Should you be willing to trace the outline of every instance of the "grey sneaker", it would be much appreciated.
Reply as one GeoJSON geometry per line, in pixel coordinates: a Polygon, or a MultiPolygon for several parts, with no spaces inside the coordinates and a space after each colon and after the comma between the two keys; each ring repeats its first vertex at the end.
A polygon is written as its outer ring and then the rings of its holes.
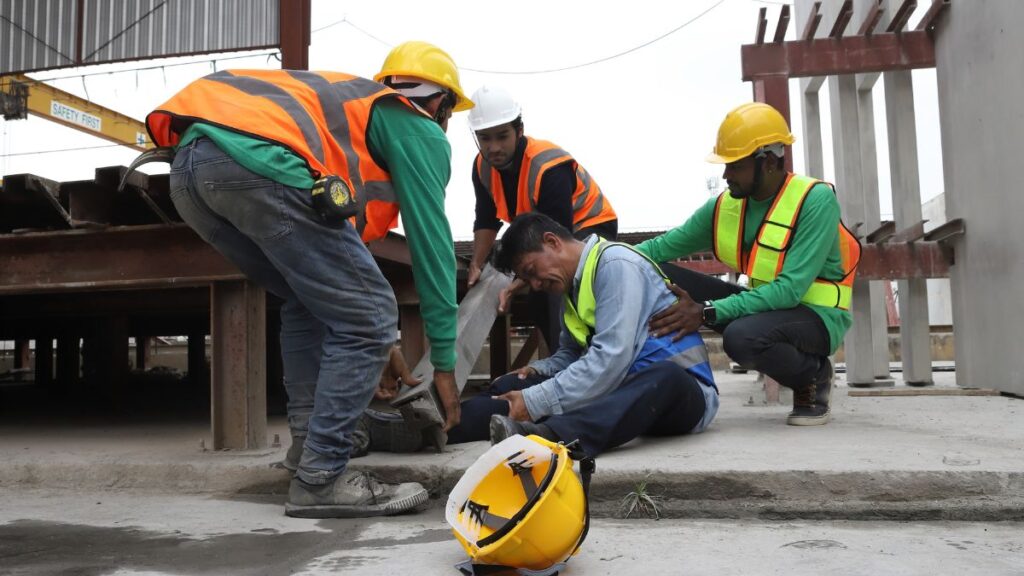
{"type": "Polygon", "coordinates": [[[536,435],[551,441],[557,442],[559,439],[549,427],[543,424],[538,424],[531,422],[520,422],[499,414],[495,414],[491,416],[489,424],[489,430],[490,440],[492,445],[497,444],[509,437],[513,435],[518,434],[525,436],[532,435],[536,435]]]}
{"type": "Polygon", "coordinates": [[[326,485],[310,485],[297,478],[292,478],[285,510],[287,516],[301,518],[357,518],[399,514],[413,510],[428,501],[428,492],[418,483],[388,484],[376,481],[367,473],[347,470],[326,485]]]}
{"type": "Polygon", "coordinates": [[[831,363],[828,358],[824,358],[814,381],[807,386],[794,390],[794,404],[793,411],[787,416],[787,424],[795,426],[807,426],[822,425],[828,423],[830,419],[830,396],[834,381],[834,373],[831,363]]]}

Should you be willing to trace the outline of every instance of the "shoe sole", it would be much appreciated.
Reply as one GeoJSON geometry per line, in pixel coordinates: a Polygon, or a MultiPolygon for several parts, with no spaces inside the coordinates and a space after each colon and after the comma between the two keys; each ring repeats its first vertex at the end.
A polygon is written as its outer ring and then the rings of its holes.
{"type": "Polygon", "coordinates": [[[426,489],[422,490],[406,497],[380,505],[355,506],[347,505],[316,505],[304,506],[285,503],[285,514],[290,517],[319,519],[330,518],[359,518],[395,515],[412,511],[428,501],[429,495],[426,489]]]}
{"type": "Polygon", "coordinates": [[[830,420],[830,412],[827,412],[820,416],[788,416],[786,421],[787,425],[796,426],[814,426],[827,424],[830,420]]]}
{"type": "Polygon", "coordinates": [[[489,422],[489,440],[492,445],[499,443],[511,435],[509,430],[499,418],[492,416],[489,422]]]}
{"type": "Polygon", "coordinates": [[[297,471],[298,466],[290,463],[286,461],[281,461],[270,464],[270,467],[274,469],[283,469],[293,473],[297,471]]]}

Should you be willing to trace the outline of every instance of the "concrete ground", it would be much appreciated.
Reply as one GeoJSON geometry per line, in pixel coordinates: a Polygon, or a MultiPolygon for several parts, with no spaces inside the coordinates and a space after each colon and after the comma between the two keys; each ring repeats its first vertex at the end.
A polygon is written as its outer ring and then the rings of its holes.
{"type": "MultiPolygon", "coordinates": [[[[617,515],[619,500],[646,478],[649,493],[658,497],[662,514],[670,517],[949,520],[1024,520],[1024,400],[1000,396],[849,397],[841,374],[833,396],[833,421],[821,427],[792,427],[784,424],[788,405],[764,405],[762,391],[752,375],[718,373],[723,402],[717,419],[706,433],[689,437],[641,439],[599,457],[593,488],[596,514],[608,517],[617,515]]],[[[14,414],[0,423],[0,489],[130,490],[135,492],[213,494],[285,494],[289,475],[269,465],[282,457],[290,439],[283,418],[272,419],[269,436],[279,435],[284,445],[257,451],[238,452],[202,450],[212,445],[208,426],[204,420],[114,423],[75,420],[21,421],[14,414]]],[[[445,496],[467,467],[488,447],[483,442],[451,447],[444,453],[393,454],[377,453],[352,461],[355,467],[369,469],[385,479],[421,481],[438,497],[445,496]]],[[[939,388],[953,388],[953,372],[935,373],[939,388]]]]}
{"type": "MultiPolygon", "coordinates": [[[[825,427],[786,427],[787,405],[766,405],[754,376],[716,373],[723,395],[719,417],[706,433],[690,437],[639,440],[600,457],[592,489],[595,520],[591,537],[568,574],[815,574],[827,571],[842,574],[1024,574],[1024,442],[1024,401],[1000,396],[850,397],[841,375],[833,397],[833,421],[825,427]],[[664,519],[622,518],[621,500],[644,480],[664,519]]],[[[444,522],[441,508],[449,490],[487,444],[452,446],[446,453],[374,454],[352,462],[386,479],[422,481],[435,496],[427,510],[415,515],[372,521],[286,519],[282,510],[289,474],[269,466],[283,456],[289,438],[283,418],[272,419],[269,437],[279,435],[285,445],[257,451],[240,452],[203,450],[212,445],[206,419],[147,414],[111,420],[76,416],[73,406],[44,421],[5,408],[0,428],[0,574],[166,575],[217,574],[371,574],[404,569],[420,574],[449,574],[463,555],[444,522]]],[[[939,389],[954,389],[952,372],[936,373],[939,389]]]]}
{"type": "MultiPolygon", "coordinates": [[[[97,492],[20,490],[0,492],[0,574],[15,576],[148,576],[325,575],[376,576],[381,574],[458,575],[453,566],[465,558],[437,507],[415,515],[366,520],[300,520],[281,515],[282,496],[157,495],[108,491],[97,492]]],[[[716,520],[632,520],[598,519],[593,523],[589,537],[562,575],[779,575],[790,576],[830,574],[867,576],[886,575],[1024,575],[1024,522],[903,522],[716,520]]]]}

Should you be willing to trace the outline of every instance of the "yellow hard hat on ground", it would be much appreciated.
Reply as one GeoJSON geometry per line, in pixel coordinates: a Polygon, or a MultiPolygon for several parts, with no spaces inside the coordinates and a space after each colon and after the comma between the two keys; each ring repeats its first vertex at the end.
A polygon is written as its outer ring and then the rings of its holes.
{"type": "Polygon", "coordinates": [[[380,82],[388,76],[411,76],[432,82],[452,91],[456,96],[456,101],[453,112],[468,110],[473,107],[473,102],[465,96],[460,84],[458,70],[452,58],[444,51],[432,44],[421,41],[407,41],[395,47],[387,56],[379,73],[374,76],[374,81],[380,82]]]}
{"type": "Polygon", "coordinates": [[[452,491],[446,504],[446,519],[471,560],[458,566],[465,574],[474,574],[472,566],[492,568],[498,566],[535,571],[557,571],[564,562],[577,552],[589,528],[589,510],[587,494],[594,461],[560,443],[553,443],[538,436],[513,435],[495,445],[469,468],[452,491]],[[582,483],[573,470],[573,458],[581,459],[582,483]]]}
{"type": "Polygon", "coordinates": [[[713,153],[706,157],[707,162],[726,164],[746,158],[764,146],[779,143],[790,146],[795,140],[783,116],[773,107],[764,103],[754,102],[741,105],[728,113],[720,126],[713,153]]]}

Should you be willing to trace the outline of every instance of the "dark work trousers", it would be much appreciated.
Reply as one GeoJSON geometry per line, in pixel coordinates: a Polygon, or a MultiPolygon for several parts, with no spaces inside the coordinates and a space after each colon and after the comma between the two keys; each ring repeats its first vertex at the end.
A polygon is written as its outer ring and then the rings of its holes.
{"type": "MultiPolygon", "coordinates": [[[[723,347],[728,356],[740,366],[762,372],[789,388],[803,387],[814,381],[822,362],[827,360],[831,348],[829,334],[820,316],[807,306],[801,304],[791,309],[770,311],[742,317],[711,327],[723,335],[723,347]]],[[[704,274],[663,263],[662,268],[672,281],[685,290],[698,302],[723,298],[746,289],[704,274]]]]}
{"type": "MultiPolygon", "coordinates": [[[[579,439],[587,455],[594,456],[625,443],[641,435],[667,436],[685,434],[691,430],[700,422],[706,408],[702,386],[697,379],[680,366],[667,361],[655,363],[629,376],[617,389],[575,410],[558,415],[553,415],[539,421],[549,427],[561,441],[568,442],[579,439]]],[[[492,414],[508,415],[507,401],[490,397],[514,390],[521,390],[543,382],[547,378],[536,375],[521,379],[515,374],[507,374],[495,380],[487,393],[462,402],[461,423],[448,433],[449,444],[489,439],[489,421],[492,414]]]]}
{"type": "MultiPolygon", "coordinates": [[[[535,323],[546,343],[551,354],[555,352],[559,345],[559,337],[561,330],[561,313],[562,295],[543,292],[531,292],[528,296],[528,307],[535,323]]],[[[584,228],[574,233],[574,237],[579,240],[584,240],[592,234],[596,234],[605,239],[614,241],[617,237],[617,220],[611,220],[590,227],[584,228]]]]}

